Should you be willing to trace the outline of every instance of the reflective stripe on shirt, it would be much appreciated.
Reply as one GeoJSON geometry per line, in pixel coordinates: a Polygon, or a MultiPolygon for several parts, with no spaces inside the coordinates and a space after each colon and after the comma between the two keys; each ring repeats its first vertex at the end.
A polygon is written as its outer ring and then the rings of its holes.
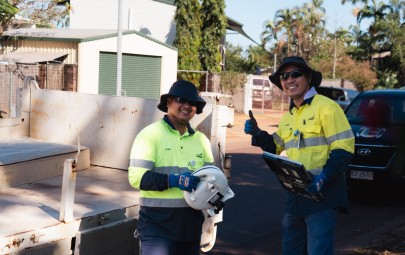
{"type": "Polygon", "coordinates": [[[338,140],[348,139],[350,138],[354,138],[354,134],[353,134],[352,130],[348,130],[341,132],[327,138],[327,141],[330,146],[333,142],[334,142],[338,140]]]}
{"type": "Polygon", "coordinates": [[[284,141],[282,139],[277,133],[273,133],[273,139],[276,144],[279,144],[277,145],[283,148],[285,147],[284,141]]]}
{"type": "Polygon", "coordinates": [[[132,167],[137,167],[149,169],[153,169],[154,167],[154,162],[148,160],[138,159],[130,159],[129,166],[132,167]]]}
{"type": "Polygon", "coordinates": [[[170,207],[174,208],[179,207],[189,207],[187,203],[183,198],[175,199],[168,199],[152,198],[140,197],[140,204],[141,206],[156,207],[170,207]]]}
{"type": "MultiPolygon", "coordinates": [[[[323,137],[313,137],[311,138],[301,138],[301,142],[299,147],[300,149],[305,148],[316,146],[328,145],[327,144],[327,140],[323,137]]],[[[297,140],[293,140],[295,139],[288,141],[285,145],[285,149],[297,148],[298,150],[298,145],[297,140]]]]}
{"type": "MultiPolygon", "coordinates": [[[[188,172],[192,173],[193,171],[190,170],[186,167],[171,166],[169,167],[165,166],[161,167],[154,167],[154,162],[146,160],[138,159],[130,159],[130,162],[129,166],[132,167],[136,167],[150,169],[152,172],[166,174],[177,174],[181,173],[188,172]]],[[[211,165],[213,164],[205,161],[204,166],[211,165]]]]}

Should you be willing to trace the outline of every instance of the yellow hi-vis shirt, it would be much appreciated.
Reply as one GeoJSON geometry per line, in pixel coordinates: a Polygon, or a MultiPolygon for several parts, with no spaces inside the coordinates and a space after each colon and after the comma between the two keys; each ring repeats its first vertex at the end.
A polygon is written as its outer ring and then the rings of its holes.
{"type": "Polygon", "coordinates": [[[285,150],[289,159],[295,160],[303,163],[306,169],[314,174],[319,174],[326,162],[331,151],[337,149],[342,149],[354,154],[354,136],[352,130],[344,113],[338,104],[326,97],[319,95],[315,95],[311,103],[302,105],[298,110],[295,106],[291,110],[292,114],[286,113],[280,121],[278,129],[273,135],[278,154],[285,150]]]}
{"type": "MultiPolygon", "coordinates": [[[[141,180],[145,172],[150,171],[157,173],[168,174],[180,174],[188,171],[192,172],[206,165],[210,165],[214,162],[210,142],[204,134],[196,130],[188,129],[182,136],[181,134],[162,119],[152,124],[143,129],[135,138],[130,154],[130,164],[128,170],[129,183],[136,189],[140,189],[141,180]],[[190,134],[190,130],[195,132],[190,134]]],[[[188,207],[183,195],[183,191],[178,188],[170,188],[164,191],[146,190],[140,190],[140,205],[154,207],[188,207]]]]}

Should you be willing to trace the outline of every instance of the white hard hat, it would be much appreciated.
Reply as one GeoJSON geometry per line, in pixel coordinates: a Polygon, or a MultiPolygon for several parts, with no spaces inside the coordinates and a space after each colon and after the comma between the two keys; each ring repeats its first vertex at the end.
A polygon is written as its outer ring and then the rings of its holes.
{"type": "Polygon", "coordinates": [[[197,210],[207,210],[211,216],[219,212],[224,206],[226,200],[235,196],[233,192],[229,187],[227,178],[222,171],[218,168],[214,166],[204,166],[191,174],[200,178],[200,182],[198,184],[196,189],[191,192],[184,191],[184,195],[185,199],[189,206],[197,210]]]}

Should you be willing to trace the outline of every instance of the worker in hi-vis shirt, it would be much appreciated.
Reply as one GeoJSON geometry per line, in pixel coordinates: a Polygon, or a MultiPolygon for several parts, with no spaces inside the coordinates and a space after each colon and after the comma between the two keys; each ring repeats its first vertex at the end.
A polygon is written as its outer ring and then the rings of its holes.
{"type": "Polygon", "coordinates": [[[185,202],[183,191],[193,191],[201,179],[190,174],[204,166],[213,164],[213,156],[210,142],[206,136],[191,126],[189,122],[195,115],[201,113],[206,103],[200,96],[195,85],[187,81],[179,80],[174,83],[167,94],[161,95],[158,109],[166,113],[162,119],[144,128],[135,138],[130,154],[130,163],[128,171],[129,183],[135,188],[140,190],[140,211],[135,236],[139,236],[141,255],[200,255],[200,242],[204,217],[203,212],[192,208],[185,202]]]}

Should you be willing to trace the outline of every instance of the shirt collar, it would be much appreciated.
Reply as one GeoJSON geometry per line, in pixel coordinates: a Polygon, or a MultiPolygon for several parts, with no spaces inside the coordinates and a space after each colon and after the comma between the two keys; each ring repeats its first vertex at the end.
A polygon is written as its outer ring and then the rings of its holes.
{"type": "MultiPolygon", "coordinates": [[[[304,101],[303,101],[300,106],[302,106],[306,104],[310,105],[315,95],[318,94],[315,88],[316,87],[312,87],[305,93],[304,97],[304,101]]],[[[290,103],[289,111],[292,115],[292,112],[291,112],[294,107],[296,107],[292,99],[291,98],[290,103]]]]}
{"type": "MultiPolygon", "coordinates": [[[[177,130],[167,116],[167,115],[168,114],[164,115],[163,119],[172,129],[177,131],[177,130]]],[[[192,135],[196,132],[195,131],[188,122],[187,125],[188,132],[191,136],[192,135]]]]}

